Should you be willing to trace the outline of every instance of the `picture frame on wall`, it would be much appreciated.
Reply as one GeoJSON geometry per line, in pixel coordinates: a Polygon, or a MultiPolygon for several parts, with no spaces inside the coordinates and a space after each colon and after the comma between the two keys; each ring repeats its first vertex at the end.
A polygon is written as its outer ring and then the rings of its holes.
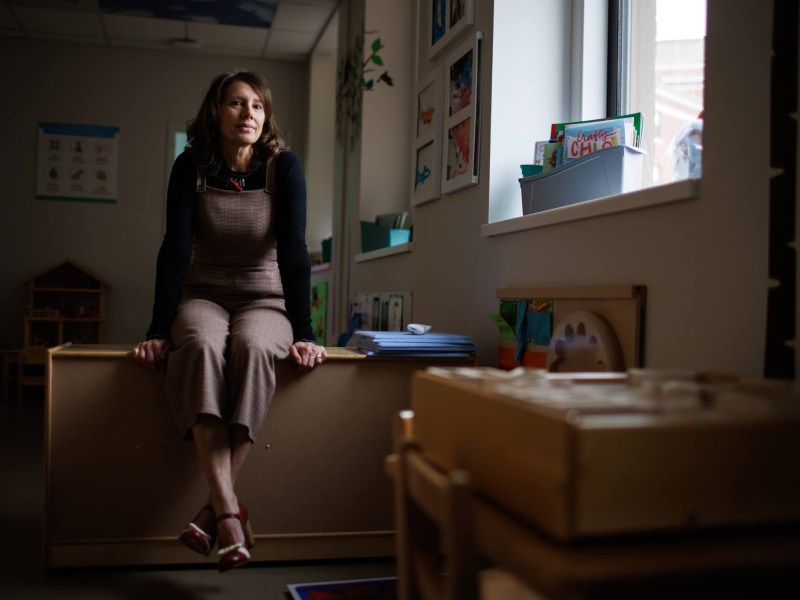
{"type": "Polygon", "coordinates": [[[480,83],[481,72],[482,32],[476,32],[473,36],[463,42],[448,57],[445,64],[442,148],[442,176],[441,189],[442,193],[449,193],[477,183],[479,179],[480,83]]]}
{"type": "Polygon", "coordinates": [[[429,20],[428,55],[429,60],[437,55],[463,32],[474,24],[474,14],[475,0],[427,0],[429,20]]]}
{"type": "Polygon", "coordinates": [[[413,168],[411,191],[412,205],[419,205],[439,197],[441,180],[441,154],[440,143],[442,132],[442,100],[441,79],[435,71],[417,84],[414,126],[414,143],[411,163],[413,168]]]}

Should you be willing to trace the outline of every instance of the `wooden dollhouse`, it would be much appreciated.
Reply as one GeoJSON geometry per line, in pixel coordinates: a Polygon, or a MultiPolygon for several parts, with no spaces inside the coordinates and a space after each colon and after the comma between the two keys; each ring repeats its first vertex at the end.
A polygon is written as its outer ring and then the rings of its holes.
{"type": "Polygon", "coordinates": [[[65,261],[35,276],[24,283],[27,289],[27,305],[24,320],[24,334],[23,347],[18,362],[19,368],[18,387],[20,398],[24,386],[43,386],[45,382],[44,367],[48,348],[68,343],[97,344],[104,342],[105,334],[105,306],[106,294],[110,287],[107,283],[86,269],[69,260],[65,261]]]}

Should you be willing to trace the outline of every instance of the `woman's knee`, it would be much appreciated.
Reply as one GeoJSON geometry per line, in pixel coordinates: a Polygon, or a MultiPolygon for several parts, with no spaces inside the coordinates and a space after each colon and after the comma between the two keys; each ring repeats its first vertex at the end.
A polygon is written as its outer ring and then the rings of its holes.
{"type": "Polygon", "coordinates": [[[196,299],[190,299],[183,302],[180,306],[172,326],[171,335],[174,349],[188,348],[194,351],[211,354],[224,354],[229,333],[229,315],[222,307],[207,301],[196,299]]]}
{"type": "Polygon", "coordinates": [[[201,357],[207,357],[220,358],[224,357],[225,351],[225,344],[224,340],[217,340],[214,336],[206,335],[199,331],[188,332],[188,333],[173,341],[173,351],[183,351],[201,357]]]}
{"type": "Polygon", "coordinates": [[[252,358],[266,360],[270,362],[274,361],[276,354],[276,350],[273,343],[268,340],[245,333],[230,337],[230,354],[233,359],[244,359],[249,362],[252,358]]]}

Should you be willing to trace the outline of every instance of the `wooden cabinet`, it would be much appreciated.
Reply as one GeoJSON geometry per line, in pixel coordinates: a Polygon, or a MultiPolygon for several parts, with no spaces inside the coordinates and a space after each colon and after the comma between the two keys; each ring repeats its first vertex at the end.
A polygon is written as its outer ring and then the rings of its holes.
{"type": "MultiPolygon", "coordinates": [[[[182,547],[174,539],[205,500],[208,491],[191,442],[183,442],[167,408],[162,374],[142,367],[131,358],[131,347],[97,346],[67,346],[49,350],[50,385],[47,391],[45,448],[46,486],[44,540],[47,565],[57,567],[196,563],[208,560],[182,547]]],[[[310,371],[298,369],[290,359],[276,362],[277,387],[265,422],[237,482],[237,492],[249,508],[257,541],[253,554],[254,561],[321,560],[393,555],[392,487],[382,463],[392,449],[392,425],[398,411],[408,408],[413,373],[430,366],[472,366],[475,359],[439,357],[368,357],[354,349],[330,347],[327,361],[310,371]]]]}

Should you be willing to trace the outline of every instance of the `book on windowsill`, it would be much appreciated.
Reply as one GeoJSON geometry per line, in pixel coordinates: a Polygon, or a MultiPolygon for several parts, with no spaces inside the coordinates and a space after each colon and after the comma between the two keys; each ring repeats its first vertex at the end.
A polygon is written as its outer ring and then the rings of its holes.
{"type": "Polygon", "coordinates": [[[598,150],[619,146],[639,147],[641,142],[642,128],[642,114],[638,112],[610,118],[558,123],[552,123],[550,132],[551,136],[549,140],[536,142],[534,152],[538,153],[542,148],[543,173],[549,171],[598,150]]]}
{"type": "Polygon", "coordinates": [[[563,133],[563,162],[567,163],[575,159],[580,158],[598,150],[627,145],[635,147],[636,135],[632,121],[627,121],[623,119],[611,119],[593,123],[566,126],[563,133]]]}
{"type": "Polygon", "coordinates": [[[636,136],[634,142],[626,144],[635,147],[640,147],[642,131],[642,112],[629,113],[630,114],[579,121],[556,123],[551,124],[551,140],[556,141],[563,141],[563,133],[566,128],[579,125],[597,124],[604,121],[617,120],[621,120],[632,123],[636,136]]]}

